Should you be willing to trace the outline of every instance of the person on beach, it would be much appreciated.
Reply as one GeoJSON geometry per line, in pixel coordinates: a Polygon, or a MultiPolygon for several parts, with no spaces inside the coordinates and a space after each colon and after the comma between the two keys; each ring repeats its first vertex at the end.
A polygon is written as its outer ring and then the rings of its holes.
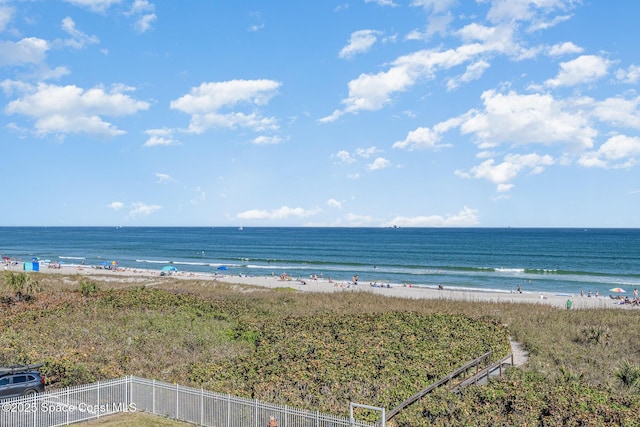
{"type": "Polygon", "coordinates": [[[270,416],[269,423],[268,422],[268,427],[278,427],[278,423],[277,419],[273,416],[270,416]]]}
{"type": "Polygon", "coordinates": [[[517,293],[522,293],[521,287],[519,283],[517,286],[517,293]]]}

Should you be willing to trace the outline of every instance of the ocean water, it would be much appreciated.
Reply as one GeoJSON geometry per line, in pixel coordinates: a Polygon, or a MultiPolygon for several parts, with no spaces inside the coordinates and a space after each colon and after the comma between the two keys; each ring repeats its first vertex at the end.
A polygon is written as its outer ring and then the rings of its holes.
{"type": "Polygon", "coordinates": [[[182,271],[264,276],[286,272],[295,277],[307,278],[313,274],[338,281],[347,281],[358,274],[360,283],[399,284],[434,287],[440,286],[489,291],[514,291],[519,284],[524,292],[543,292],[570,294],[598,290],[602,296],[609,294],[611,288],[622,287],[630,294],[635,287],[640,288],[640,229],[415,228],[283,228],[249,227],[243,228],[191,227],[0,227],[0,255],[29,262],[34,257],[44,260],[59,261],[71,266],[81,264],[97,266],[116,261],[120,267],[158,269],[170,264],[182,271]]]}

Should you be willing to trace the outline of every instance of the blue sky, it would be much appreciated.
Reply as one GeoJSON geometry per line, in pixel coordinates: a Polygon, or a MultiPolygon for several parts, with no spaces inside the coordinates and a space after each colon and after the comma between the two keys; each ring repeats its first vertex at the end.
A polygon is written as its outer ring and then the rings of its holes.
{"type": "Polygon", "coordinates": [[[304,1],[0,0],[0,178],[2,182],[2,225],[235,226],[321,226],[640,227],[640,94],[640,61],[637,24],[640,2],[581,0],[398,0],[304,1]]]}

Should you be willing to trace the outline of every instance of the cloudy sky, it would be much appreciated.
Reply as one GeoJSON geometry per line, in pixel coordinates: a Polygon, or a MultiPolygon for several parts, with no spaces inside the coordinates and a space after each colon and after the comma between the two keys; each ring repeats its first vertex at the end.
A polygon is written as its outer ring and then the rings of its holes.
{"type": "Polygon", "coordinates": [[[1,225],[236,226],[317,226],[640,227],[640,173],[640,61],[637,24],[640,2],[580,0],[341,0],[304,1],[0,0],[0,174],[3,204],[1,225]]]}

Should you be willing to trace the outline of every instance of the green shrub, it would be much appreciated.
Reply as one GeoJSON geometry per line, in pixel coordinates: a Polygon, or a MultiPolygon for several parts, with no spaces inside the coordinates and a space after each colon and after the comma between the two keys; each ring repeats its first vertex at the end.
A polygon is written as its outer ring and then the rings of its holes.
{"type": "Polygon", "coordinates": [[[640,393],[640,366],[634,365],[627,360],[623,360],[620,364],[615,373],[616,378],[625,386],[634,389],[640,393]]]}
{"type": "Polygon", "coordinates": [[[83,279],[83,280],[80,281],[78,289],[81,294],[86,297],[87,297],[96,293],[100,290],[99,289],[98,285],[93,282],[90,282],[83,279]]]}

